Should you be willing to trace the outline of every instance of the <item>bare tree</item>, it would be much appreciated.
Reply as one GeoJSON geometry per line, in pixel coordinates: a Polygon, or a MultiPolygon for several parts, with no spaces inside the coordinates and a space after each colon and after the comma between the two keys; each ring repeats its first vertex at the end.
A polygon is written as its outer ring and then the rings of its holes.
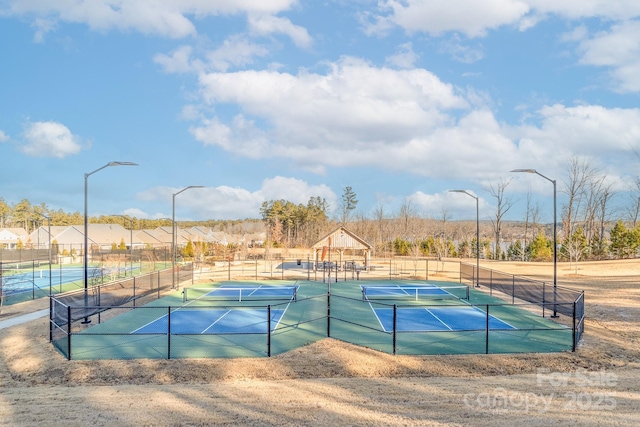
{"type": "Polygon", "coordinates": [[[374,242],[373,249],[374,253],[372,255],[376,255],[375,251],[378,245],[383,245],[388,239],[388,223],[384,209],[383,203],[379,203],[374,210],[373,214],[375,223],[374,234],[374,242]]]}
{"type": "MultiPolygon", "coordinates": [[[[449,244],[447,230],[447,224],[449,217],[448,211],[444,208],[442,208],[440,222],[441,220],[440,228],[442,230],[435,234],[437,236],[434,240],[434,248],[436,252],[437,259],[442,262],[442,271],[444,268],[444,258],[449,255],[449,244]]],[[[439,272],[438,268],[436,268],[436,272],[439,272]]]]}
{"type": "MultiPolygon", "coordinates": [[[[567,252],[578,243],[571,240],[578,239],[580,233],[575,232],[579,228],[594,255],[601,255],[605,228],[609,214],[609,204],[614,194],[611,184],[606,184],[606,177],[593,167],[588,159],[584,157],[574,157],[569,160],[569,175],[564,192],[568,195],[567,205],[563,208],[562,224],[564,239],[563,246],[567,252]]],[[[570,258],[574,256],[569,254],[570,258]]]]}
{"type": "Polygon", "coordinates": [[[409,237],[414,235],[414,220],[416,217],[416,212],[410,200],[405,198],[399,210],[399,217],[401,230],[401,234],[405,239],[409,237]]]}
{"type": "Polygon", "coordinates": [[[627,214],[630,224],[635,228],[640,218],[640,177],[636,177],[634,181],[634,187],[631,192],[630,198],[630,202],[626,209],[627,214]]]}
{"type": "Polygon", "coordinates": [[[514,203],[510,198],[505,196],[505,191],[512,179],[505,180],[501,178],[496,185],[490,185],[490,195],[496,199],[496,208],[495,221],[493,218],[491,221],[493,227],[493,231],[495,239],[495,244],[494,259],[500,259],[501,250],[500,246],[502,229],[502,222],[505,215],[510,210],[514,203]]]}
{"type": "Polygon", "coordinates": [[[531,232],[531,240],[537,235],[540,221],[540,208],[538,203],[532,204],[532,193],[528,191],[526,201],[526,209],[524,226],[525,228],[524,232],[524,236],[522,256],[522,260],[525,260],[526,254],[526,250],[528,243],[529,229],[531,232]]]}
{"type": "Polygon", "coordinates": [[[576,156],[569,159],[568,179],[565,183],[565,188],[563,191],[568,197],[567,204],[563,207],[562,222],[562,229],[565,236],[569,236],[573,233],[579,213],[583,206],[589,183],[592,181],[595,172],[586,158],[576,156]]]}

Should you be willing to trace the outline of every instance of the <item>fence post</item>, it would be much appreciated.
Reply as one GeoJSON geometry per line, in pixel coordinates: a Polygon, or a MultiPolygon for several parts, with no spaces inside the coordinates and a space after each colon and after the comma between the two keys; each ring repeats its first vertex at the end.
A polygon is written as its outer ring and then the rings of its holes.
{"type": "Polygon", "coordinates": [[[72,346],[71,341],[72,341],[71,320],[71,305],[67,306],[67,334],[68,338],[67,347],[67,359],[71,361],[71,354],[72,346]]]}
{"type": "Polygon", "coordinates": [[[50,327],[49,336],[49,342],[52,342],[53,334],[53,318],[54,320],[53,313],[53,299],[50,295],[49,300],[50,298],[49,311],[49,323],[50,327]]]}
{"type": "Polygon", "coordinates": [[[486,307],[486,335],[485,350],[485,354],[489,354],[489,304],[487,304],[486,307]]]}
{"type": "Polygon", "coordinates": [[[330,299],[331,296],[330,291],[327,294],[327,337],[331,337],[330,325],[331,313],[330,306],[331,308],[330,299]]]}
{"type": "Polygon", "coordinates": [[[515,275],[512,275],[512,304],[515,304],[515,275]]]}
{"type": "Polygon", "coordinates": [[[35,300],[35,261],[32,260],[32,300],[35,300]]]}
{"type": "Polygon", "coordinates": [[[271,357],[271,305],[268,305],[267,308],[267,357],[271,357]]]}
{"type": "Polygon", "coordinates": [[[168,311],[167,316],[167,359],[171,359],[171,308],[169,305],[167,308],[168,311]]]}
{"type": "Polygon", "coordinates": [[[577,343],[576,336],[576,302],[574,299],[573,306],[573,328],[572,341],[573,339],[572,346],[572,352],[576,352],[577,343]]]}
{"type": "Polygon", "coordinates": [[[392,343],[392,349],[393,355],[396,355],[396,351],[397,339],[396,335],[397,323],[397,306],[395,303],[393,306],[393,322],[392,343]]]}
{"type": "MultiPolygon", "coordinates": [[[[132,277],[133,281],[133,306],[136,307],[136,277],[134,276],[132,277]]],[[[133,274],[133,266],[132,268],[132,276],[133,274]]]]}
{"type": "Polygon", "coordinates": [[[542,296],[542,315],[543,319],[545,317],[546,299],[545,293],[546,291],[546,282],[543,282],[542,285],[543,285],[542,296]]]}

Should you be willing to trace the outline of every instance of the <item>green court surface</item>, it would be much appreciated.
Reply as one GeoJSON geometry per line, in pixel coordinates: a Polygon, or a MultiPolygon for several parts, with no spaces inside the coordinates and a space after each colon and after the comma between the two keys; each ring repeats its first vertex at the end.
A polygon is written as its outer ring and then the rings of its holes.
{"type": "MultiPolygon", "coordinates": [[[[387,353],[412,355],[544,352],[571,351],[573,343],[572,319],[563,316],[555,321],[541,315],[543,311],[535,305],[511,305],[471,287],[468,299],[446,298],[431,295],[423,299],[401,298],[367,300],[363,298],[362,285],[387,286],[399,283],[403,286],[423,286],[425,281],[376,282],[346,281],[334,283],[279,281],[219,282],[197,288],[246,287],[267,289],[241,301],[213,298],[184,299],[183,292],[179,291],[141,307],[112,308],[92,318],[92,326],[71,334],[71,359],[193,358],[263,357],[280,354],[328,337],[334,338],[387,353]],[[448,316],[450,320],[437,330],[421,329],[425,323],[420,310],[448,316]],[[269,300],[271,288],[298,286],[293,300],[281,295],[269,300]],[[234,329],[232,319],[249,312],[257,319],[234,329]],[[457,322],[453,313],[472,313],[481,323],[457,322]],[[395,303],[398,314],[396,333],[388,326],[389,318],[383,319],[381,315],[389,316],[395,303]],[[486,328],[483,323],[488,309],[490,321],[503,326],[486,328]],[[190,328],[189,322],[203,324],[190,328]],[[202,310],[202,320],[197,314],[202,310]]],[[[459,290],[460,283],[429,282],[438,287],[456,286],[459,290]]],[[[54,344],[64,352],[69,346],[65,338],[54,344]]],[[[208,293],[191,290],[186,295],[204,295],[208,293]]]]}

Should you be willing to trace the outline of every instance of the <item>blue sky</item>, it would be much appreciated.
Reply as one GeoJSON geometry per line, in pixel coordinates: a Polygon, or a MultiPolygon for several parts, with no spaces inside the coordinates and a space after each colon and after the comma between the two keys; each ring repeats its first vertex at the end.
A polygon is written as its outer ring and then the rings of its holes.
{"type": "Polygon", "coordinates": [[[172,217],[172,195],[190,185],[205,186],[176,195],[176,218],[197,220],[257,217],[263,200],[282,199],[304,204],[313,196],[323,197],[336,209],[345,186],[352,186],[359,201],[356,211],[367,216],[380,206],[391,216],[406,202],[423,217],[475,218],[474,200],[448,191],[461,188],[479,196],[482,219],[495,215],[495,201],[488,189],[510,179],[506,193],[515,203],[508,217],[520,220],[529,191],[542,207],[542,221],[551,221],[552,186],[536,175],[509,173],[514,168],[532,168],[557,181],[560,206],[570,158],[585,158],[613,188],[622,207],[637,175],[640,145],[640,3],[636,0],[452,0],[445,2],[433,0],[157,0],[0,0],[0,183],[0,197],[10,204],[26,199],[70,212],[83,210],[84,176],[112,161],[136,162],[138,167],[109,167],[89,176],[89,214],[126,214],[144,218],[172,217]]]}

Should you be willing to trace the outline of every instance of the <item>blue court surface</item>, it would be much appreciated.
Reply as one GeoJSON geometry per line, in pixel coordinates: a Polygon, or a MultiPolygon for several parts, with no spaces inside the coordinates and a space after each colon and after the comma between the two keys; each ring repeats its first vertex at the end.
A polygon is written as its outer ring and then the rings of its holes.
{"type": "MultiPolygon", "coordinates": [[[[268,314],[268,309],[180,309],[171,313],[171,334],[266,334],[268,326],[267,318],[268,314]]],[[[131,332],[135,334],[168,334],[168,316],[165,315],[131,332]]],[[[275,330],[286,309],[271,309],[271,331],[275,330]]]]}
{"type": "MultiPolygon", "coordinates": [[[[463,331],[486,330],[487,324],[487,314],[476,307],[422,307],[418,308],[400,307],[396,309],[396,332],[443,331],[463,331]]],[[[385,332],[393,332],[393,308],[372,308],[385,332]]],[[[489,315],[489,330],[514,330],[514,327],[494,316],[489,315]]]]}

